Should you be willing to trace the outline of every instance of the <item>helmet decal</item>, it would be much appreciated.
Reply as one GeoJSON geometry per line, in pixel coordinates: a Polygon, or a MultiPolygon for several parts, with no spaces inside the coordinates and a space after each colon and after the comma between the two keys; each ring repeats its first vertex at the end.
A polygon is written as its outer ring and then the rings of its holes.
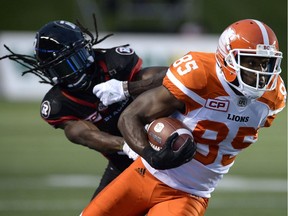
{"type": "Polygon", "coordinates": [[[225,35],[224,33],[225,37],[226,43],[229,44],[231,40],[232,41],[233,41],[237,39],[237,36],[235,30],[233,28],[229,28],[225,31],[227,31],[225,35]]]}

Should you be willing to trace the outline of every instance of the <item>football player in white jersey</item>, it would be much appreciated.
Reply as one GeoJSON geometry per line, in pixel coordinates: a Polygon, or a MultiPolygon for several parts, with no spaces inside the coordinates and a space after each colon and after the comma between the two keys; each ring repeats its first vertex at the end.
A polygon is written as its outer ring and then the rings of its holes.
{"type": "MultiPolygon", "coordinates": [[[[279,50],[276,35],[270,27],[258,20],[247,19],[235,22],[226,28],[220,37],[216,53],[190,52],[174,62],[168,70],[161,86],[144,93],[128,106],[119,119],[118,126],[126,142],[140,157],[116,179],[83,210],[82,216],[124,215],[131,216],[146,214],[150,216],[189,216],[197,216],[204,215],[208,205],[208,201],[217,184],[228,171],[233,164],[238,153],[257,141],[259,129],[263,127],[269,127],[276,116],[285,106],[286,98],[286,91],[284,83],[280,76],[282,54],[279,50]],[[184,122],[192,131],[197,148],[196,153],[192,151],[187,154],[175,152],[168,147],[156,152],[149,144],[144,126],[155,119],[169,115],[178,118],[184,122]]],[[[174,133],[166,143],[169,147],[177,137],[174,133]]],[[[184,148],[189,149],[185,144],[184,148]]]]}

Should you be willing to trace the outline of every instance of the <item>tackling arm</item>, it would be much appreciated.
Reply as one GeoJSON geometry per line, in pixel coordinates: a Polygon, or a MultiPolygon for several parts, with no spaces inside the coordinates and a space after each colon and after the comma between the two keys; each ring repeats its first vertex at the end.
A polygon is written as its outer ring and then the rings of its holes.
{"type": "Polygon", "coordinates": [[[164,77],[168,69],[168,67],[146,67],[148,68],[144,68],[137,73],[135,78],[132,81],[128,82],[128,90],[129,94],[133,97],[135,97],[148,90],[157,87],[161,85],[164,77]]]}
{"type": "Polygon", "coordinates": [[[98,151],[104,154],[111,153],[119,151],[121,151],[123,146],[124,141],[122,137],[114,136],[109,134],[105,132],[100,131],[95,125],[88,121],[83,120],[80,120],[76,121],[69,121],[64,124],[61,128],[64,129],[65,134],[69,141],[74,142],[72,143],[80,144],[87,147],[98,151]]]}
{"type": "Polygon", "coordinates": [[[94,86],[93,90],[93,94],[98,97],[103,104],[107,106],[114,103],[119,101],[124,100],[130,96],[135,97],[145,91],[161,85],[164,77],[168,68],[166,67],[148,67],[150,68],[145,68],[139,71],[135,76],[132,81],[126,82],[128,81],[119,81],[115,79],[112,79],[94,86]]]}

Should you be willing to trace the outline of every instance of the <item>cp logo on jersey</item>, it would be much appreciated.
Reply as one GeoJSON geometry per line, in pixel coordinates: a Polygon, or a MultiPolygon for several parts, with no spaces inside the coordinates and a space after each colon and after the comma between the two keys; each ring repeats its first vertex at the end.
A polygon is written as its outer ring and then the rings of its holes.
{"type": "Polygon", "coordinates": [[[225,112],[227,112],[229,105],[229,101],[222,100],[212,99],[208,99],[206,102],[205,107],[211,109],[220,111],[225,112]]]}

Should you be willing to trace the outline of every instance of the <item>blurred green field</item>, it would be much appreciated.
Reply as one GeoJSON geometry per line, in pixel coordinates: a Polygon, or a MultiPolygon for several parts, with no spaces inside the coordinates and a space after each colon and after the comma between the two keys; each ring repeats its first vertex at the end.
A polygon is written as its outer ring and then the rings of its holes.
{"type": "MultiPolygon", "coordinates": [[[[54,129],[43,121],[39,115],[39,103],[16,103],[0,101],[0,216],[38,216],[59,215],[64,216],[79,215],[82,209],[89,201],[98,183],[107,161],[97,152],[70,143],[65,139],[62,131],[54,129]]],[[[213,194],[206,216],[259,216],[283,216],[287,215],[287,116],[286,109],[277,117],[272,128],[261,130],[258,142],[239,155],[234,166],[213,194]]]]}

